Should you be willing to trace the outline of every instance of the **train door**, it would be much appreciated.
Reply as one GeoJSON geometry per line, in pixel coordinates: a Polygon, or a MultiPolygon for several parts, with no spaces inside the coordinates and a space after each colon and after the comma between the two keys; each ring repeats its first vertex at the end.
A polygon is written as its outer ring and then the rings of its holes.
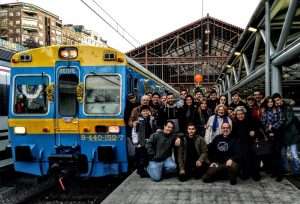
{"type": "Polygon", "coordinates": [[[76,146],[79,142],[79,105],[77,99],[77,94],[76,90],[80,80],[80,73],[79,66],[57,66],[56,73],[57,94],[56,101],[56,146],[76,146]]]}

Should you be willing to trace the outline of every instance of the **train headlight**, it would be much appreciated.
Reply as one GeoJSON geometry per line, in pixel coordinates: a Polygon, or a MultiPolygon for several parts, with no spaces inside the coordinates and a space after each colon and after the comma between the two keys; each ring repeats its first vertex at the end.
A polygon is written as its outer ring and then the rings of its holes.
{"type": "Polygon", "coordinates": [[[120,127],[118,126],[109,126],[108,128],[108,132],[111,133],[119,133],[120,131],[120,127]]]}
{"type": "Polygon", "coordinates": [[[76,47],[63,47],[59,49],[59,57],[63,59],[73,59],[77,58],[78,54],[78,51],[76,47]]]}
{"type": "Polygon", "coordinates": [[[25,134],[26,132],[26,128],[24,127],[14,127],[14,134],[25,134]]]}

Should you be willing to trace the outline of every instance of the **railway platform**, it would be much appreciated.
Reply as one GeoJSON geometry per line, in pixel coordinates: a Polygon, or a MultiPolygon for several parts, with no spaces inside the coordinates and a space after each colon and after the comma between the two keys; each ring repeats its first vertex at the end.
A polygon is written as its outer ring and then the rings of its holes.
{"type": "Polygon", "coordinates": [[[186,203],[217,204],[286,204],[300,204],[300,191],[291,183],[285,179],[281,182],[277,182],[268,176],[264,176],[261,181],[257,182],[251,180],[244,181],[238,180],[238,184],[234,186],[230,185],[227,181],[220,181],[213,183],[203,183],[202,180],[195,180],[193,179],[182,183],[175,178],[166,179],[159,182],[154,182],[147,178],[141,178],[134,172],[116,189],[103,201],[103,204],[113,204],[117,203],[128,204],[134,203],[147,204],[182,204],[186,203]]]}

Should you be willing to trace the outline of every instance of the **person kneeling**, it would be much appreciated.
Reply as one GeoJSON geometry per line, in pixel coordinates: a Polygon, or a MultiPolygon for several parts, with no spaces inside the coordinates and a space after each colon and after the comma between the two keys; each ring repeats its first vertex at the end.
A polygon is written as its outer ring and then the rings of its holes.
{"type": "Polygon", "coordinates": [[[182,137],[182,141],[181,144],[178,148],[178,157],[179,175],[179,179],[180,181],[184,181],[190,178],[191,177],[193,177],[197,179],[201,178],[202,176],[206,171],[208,167],[208,163],[207,154],[208,151],[207,146],[203,138],[200,136],[196,134],[196,128],[195,124],[191,123],[187,125],[187,133],[183,139],[182,137]]]}
{"type": "Polygon", "coordinates": [[[172,151],[174,146],[180,146],[180,139],[173,135],[172,133],[174,129],[174,123],[171,121],[167,121],[164,126],[163,131],[155,132],[157,133],[152,134],[146,144],[146,147],[149,158],[149,165],[148,163],[147,171],[152,180],[157,181],[161,180],[163,174],[174,173],[176,172],[176,164],[172,157],[172,151]]]}
{"type": "Polygon", "coordinates": [[[207,171],[203,177],[203,182],[212,182],[219,178],[226,177],[224,176],[229,176],[231,186],[237,184],[238,166],[237,162],[239,156],[238,145],[235,140],[231,135],[231,127],[229,123],[223,123],[221,127],[221,134],[215,137],[210,145],[209,150],[209,156],[211,163],[207,171]]]}

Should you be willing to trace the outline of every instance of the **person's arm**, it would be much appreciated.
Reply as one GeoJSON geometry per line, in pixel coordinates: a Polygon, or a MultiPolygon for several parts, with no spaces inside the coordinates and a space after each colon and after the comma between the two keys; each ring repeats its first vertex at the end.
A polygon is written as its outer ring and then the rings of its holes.
{"type": "Polygon", "coordinates": [[[128,123],[129,126],[132,127],[134,126],[134,122],[135,124],[138,118],[138,114],[137,111],[138,113],[137,107],[133,109],[129,118],[128,123]]]}
{"type": "Polygon", "coordinates": [[[146,144],[146,146],[148,157],[151,160],[153,160],[155,155],[155,148],[156,140],[155,142],[156,136],[155,138],[156,134],[152,134],[146,144]]]}
{"type": "Polygon", "coordinates": [[[208,148],[206,142],[201,138],[197,138],[199,141],[199,145],[198,143],[199,147],[198,147],[200,150],[200,154],[198,160],[202,162],[206,161],[208,157],[208,148]]]}

